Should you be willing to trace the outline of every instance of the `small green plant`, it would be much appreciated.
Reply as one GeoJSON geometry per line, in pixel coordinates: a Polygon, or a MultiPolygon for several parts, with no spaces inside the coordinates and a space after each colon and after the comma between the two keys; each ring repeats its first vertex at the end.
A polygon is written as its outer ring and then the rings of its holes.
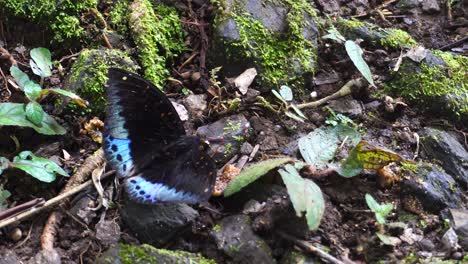
{"type": "Polygon", "coordinates": [[[307,118],[304,114],[297,106],[292,103],[293,99],[293,95],[292,90],[291,88],[283,84],[280,88],[279,92],[273,89],[272,92],[275,96],[280,102],[281,103],[279,107],[278,112],[284,112],[285,115],[295,120],[300,122],[304,122],[307,118]],[[291,108],[293,111],[295,112],[291,112],[291,108]]]}
{"type": "Polygon", "coordinates": [[[64,176],[70,176],[63,169],[54,162],[48,159],[43,158],[36,156],[30,151],[23,151],[13,158],[13,162],[3,157],[0,157],[0,176],[5,169],[12,168],[16,168],[22,170],[37,179],[44,182],[51,182],[55,180],[57,174],[64,176]]]}
{"type": "Polygon", "coordinates": [[[334,40],[342,45],[344,43],[345,48],[348,55],[355,66],[363,76],[371,85],[375,86],[373,79],[372,74],[369,67],[365,61],[362,56],[363,55],[363,51],[359,45],[359,44],[354,41],[350,40],[346,40],[336,28],[332,25],[327,31],[329,33],[321,38],[334,40]]]}
{"type": "Polygon", "coordinates": [[[6,200],[7,199],[11,196],[11,193],[7,190],[3,189],[3,185],[0,185],[0,211],[7,209],[6,200]]]}
{"type": "Polygon", "coordinates": [[[28,75],[15,66],[10,67],[10,72],[17,83],[20,90],[24,92],[28,103],[0,103],[0,126],[17,126],[30,127],[40,134],[51,135],[62,135],[67,131],[60,125],[49,115],[43,111],[42,107],[39,103],[44,97],[50,93],[54,93],[69,97],[78,104],[85,107],[87,103],[75,94],[66,90],[49,88],[43,89],[44,78],[52,76],[52,67],[51,54],[49,50],[45,48],[35,48],[30,51],[31,58],[30,65],[33,73],[41,77],[40,84],[37,83],[29,78],[28,75]]]}
{"type": "Polygon", "coordinates": [[[330,125],[332,126],[336,126],[340,124],[346,126],[351,125],[349,124],[355,125],[355,122],[354,124],[353,120],[346,116],[339,113],[337,114],[330,108],[327,107],[327,108],[330,112],[330,116],[325,120],[325,123],[330,125]]]}
{"type": "Polygon", "coordinates": [[[366,194],[365,197],[366,202],[368,206],[375,215],[377,222],[383,225],[386,224],[386,218],[393,208],[393,204],[390,203],[386,204],[379,204],[370,194],[366,194]]]}

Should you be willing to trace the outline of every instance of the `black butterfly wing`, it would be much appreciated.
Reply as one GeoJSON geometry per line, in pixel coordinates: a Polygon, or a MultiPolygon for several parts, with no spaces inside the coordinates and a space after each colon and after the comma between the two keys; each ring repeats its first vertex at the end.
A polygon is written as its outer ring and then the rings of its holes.
{"type": "Polygon", "coordinates": [[[131,198],[144,203],[167,202],[177,202],[194,203],[207,200],[211,194],[216,175],[216,169],[214,161],[207,154],[206,150],[207,146],[197,137],[187,137],[181,121],[172,104],[163,93],[150,83],[137,75],[121,70],[111,68],[108,74],[109,80],[106,94],[108,101],[103,147],[107,158],[112,168],[116,170],[119,176],[128,178],[125,185],[128,193],[131,198]]]}
{"type": "Polygon", "coordinates": [[[207,153],[207,146],[197,137],[183,137],[173,144],[163,149],[163,153],[156,158],[149,166],[133,177],[128,178],[125,183],[127,192],[132,199],[142,203],[171,202],[195,203],[208,200],[211,195],[217,171],[215,163],[207,153]]]}
{"type": "Polygon", "coordinates": [[[123,70],[111,68],[108,73],[107,89],[106,93],[108,104],[106,111],[106,121],[103,146],[108,160],[112,168],[116,170],[118,175],[122,177],[129,176],[145,167],[158,153],[157,151],[185,135],[185,131],[178,115],[172,104],[163,93],[148,81],[135,74],[123,70]]]}

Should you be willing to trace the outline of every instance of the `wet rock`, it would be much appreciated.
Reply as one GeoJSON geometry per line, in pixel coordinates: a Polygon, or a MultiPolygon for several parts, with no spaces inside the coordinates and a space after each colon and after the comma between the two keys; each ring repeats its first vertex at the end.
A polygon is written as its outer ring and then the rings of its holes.
{"type": "Polygon", "coordinates": [[[126,263],[132,263],[136,264],[151,263],[178,264],[179,263],[204,264],[216,264],[214,260],[207,259],[200,255],[184,251],[172,251],[164,249],[158,249],[146,244],[134,246],[132,245],[120,244],[117,246],[111,247],[98,258],[95,263],[98,264],[106,264],[113,263],[117,264],[126,263]]]}
{"type": "Polygon", "coordinates": [[[425,58],[420,62],[415,62],[409,58],[404,58],[399,70],[396,74],[392,75],[392,79],[387,82],[386,89],[390,95],[396,95],[405,99],[405,101],[419,106],[426,111],[434,113],[440,117],[444,117],[466,123],[468,120],[468,111],[466,107],[468,100],[467,94],[468,89],[465,84],[468,80],[466,73],[466,66],[468,62],[468,58],[461,56],[455,56],[448,52],[440,52],[427,50],[425,58]]]}
{"type": "Polygon", "coordinates": [[[435,249],[435,245],[431,240],[427,239],[421,239],[423,240],[419,241],[419,244],[422,250],[426,251],[431,252],[435,249]]]}
{"type": "Polygon", "coordinates": [[[180,203],[162,203],[151,205],[137,203],[127,199],[121,213],[123,221],[132,231],[139,240],[143,243],[147,243],[156,246],[160,246],[166,243],[175,237],[189,230],[191,223],[199,216],[198,212],[186,204],[180,203]]]}
{"type": "Polygon", "coordinates": [[[307,226],[306,221],[302,218],[297,217],[285,187],[272,184],[264,184],[260,182],[254,182],[243,189],[239,192],[231,196],[225,200],[225,206],[231,210],[238,210],[238,207],[244,205],[243,210],[248,213],[252,220],[252,229],[257,232],[268,232],[274,229],[281,229],[282,231],[297,237],[305,237],[310,233],[307,226]],[[254,209],[260,205],[262,209],[256,213],[254,209]]]}
{"type": "Polygon", "coordinates": [[[108,68],[113,67],[119,68],[135,72],[139,68],[130,58],[127,54],[119,50],[109,49],[95,49],[91,50],[86,50],[82,51],[78,59],[72,66],[67,82],[66,88],[75,92],[90,103],[88,108],[91,113],[100,115],[104,113],[106,105],[105,92],[105,83],[107,80],[107,72],[108,68]]]}
{"type": "Polygon", "coordinates": [[[3,250],[2,249],[2,253],[0,253],[0,264],[14,264],[21,263],[21,261],[14,251],[7,249],[3,250]]]}
{"type": "Polygon", "coordinates": [[[41,250],[32,258],[26,263],[30,264],[61,264],[61,259],[60,255],[55,248],[50,250],[41,250]]]}
{"type": "Polygon", "coordinates": [[[340,8],[340,6],[337,0],[318,0],[317,3],[321,7],[323,12],[329,14],[339,14],[340,8]]]}
{"type": "Polygon", "coordinates": [[[425,0],[423,1],[422,2],[422,9],[425,13],[432,14],[440,12],[440,7],[438,1],[439,0],[425,0]]]}
{"type": "Polygon", "coordinates": [[[363,110],[361,104],[350,96],[346,96],[346,97],[335,100],[333,100],[329,101],[329,106],[334,110],[339,113],[355,117],[358,116],[362,115],[363,110]]]}
{"type": "Polygon", "coordinates": [[[246,69],[253,67],[257,69],[259,76],[256,81],[261,84],[271,84],[286,83],[291,75],[300,75],[312,72],[316,63],[315,58],[318,33],[318,28],[314,20],[314,11],[307,1],[293,2],[282,0],[277,1],[253,0],[240,1],[232,0],[218,2],[220,11],[217,13],[214,26],[213,49],[210,60],[213,65],[223,65],[223,70],[226,76],[236,76],[246,69]]]}
{"type": "Polygon", "coordinates": [[[450,222],[452,227],[458,236],[459,243],[461,247],[465,250],[468,250],[468,210],[464,209],[450,209],[450,222]]]}
{"type": "Polygon", "coordinates": [[[423,148],[427,155],[442,162],[442,167],[456,180],[466,187],[468,187],[468,153],[462,144],[458,141],[456,137],[449,133],[435,128],[428,127],[423,130],[421,134],[421,140],[423,148]]]}
{"type": "Polygon", "coordinates": [[[238,115],[230,116],[219,120],[215,122],[198,128],[197,131],[197,135],[207,138],[210,142],[210,149],[211,153],[209,153],[215,160],[218,164],[222,164],[226,162],[239,152],[242,143],[248,138],[250,125],[249,121],[241,114],[238,115]]]}
{"type": "Polygon", "coordinates": [[[189,120],[189,114],[187,110],[184,105],[175,102],[171,102],[180,118],[182,121],[186,121],[189,120]]]}
{"type": "Polygon", "coordinates": [[[120,238],[120,227],[116,221],[102,219],[96,224],[95,228],[96,232],[96,239],[98,239],[102,244],[106,246],[113,245],[117,244],[120,238]]]}
{"type": "Polygon", "coordinates": [[[403,180],[401,187],[403,197],[415,197],[420,202],[424,209],[430,212],[437,213],[442,209],[447,207],[452,208],[459,208],[463,206],[462,197],[462,192],[452,177],[445,172],[441,167],[433,164],[426,163],[424,164],[419,164],[417,170],[416,174],[411,174],[408,178],[403,180]]]}
{"type": "Polygon", "coordinates": [[[271,250],[263,239],[254,234],[251,227],[251,221],[249,217],[244,215],[234,215],[225,218],[215,225],[210,233],[217,245],[218,249],[222,250],[227,255],[232,258],[234,263],[276,263],[271,254],[271,250]]]}
{"type": "Polygon", "coordinates": [[[418,0],[399,0],[396,6],[401,9],[409,9],[419,7],[420,3],[420,1],[418,0]]]}
{"type": "Polygon", "coordinates": [[[84,196],[76,202],[70,210],[70,213],[77,216],[84,222],[87,224],[90,224],[92,220],[96,217],[96,211],[91,210],[92,207],[94,207],[94,200],[87,196],[84,196]]]}
{"type": "Polygon", "coordinates": [[[253,150],[253,146],[249,143],[248,142],[244,142],[242,145],[240,150],[241,154],[248,155],[250,155],[251,154],[253,150]]]}
{"type": "Polygon", "coordinates": [[[253,103],[256,99],[257,101],[257,96],[261,94],[261,92],[257,90],[249,88],[244,96],[243,100],[244,100],[248,103],[253,103]]]}
{"type": "Polygon", "coordinates": [[[449,252],[458,249],[459,245],[458,244],[458,238],[456,233],[453,228],[449,228],[445,233],[442,238],[441,241],[443,245],[444,249],[445,249],[449,252]]]}
{"type": "Polygon", "coordinates": [[[193,118],[198,118],[202,116],[204,111],[207,109],[207,95],[205,94],[192,94],[184,98],[184,104],[187,108],[187,109],[193,118]]]}

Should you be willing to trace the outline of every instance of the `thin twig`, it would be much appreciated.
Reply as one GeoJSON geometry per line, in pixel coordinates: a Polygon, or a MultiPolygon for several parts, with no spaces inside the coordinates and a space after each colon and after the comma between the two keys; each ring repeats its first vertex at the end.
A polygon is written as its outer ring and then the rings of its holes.
{"type": "MultiPolygon", "coordinates": [[[[0,228],[2,228],[16,222],[24,220],[36,214],[44,211],[47,209],[60,203],[64,200],[85,189],[93,184],[92,179],[86,182],[71,189],[66,192],[55,197],[45,202],[43,206],[38,208],[33,208],[30,210],[19,214],[11,218],[6,219],[0,222],[0,228]]],[[[115,171],[111,171],[103,175],[102,178],[106,178],[115,173],[115,171]]]]}
{"type": "MultiPolygon", "coordinates": [[[[102,148],[95,152],[92,156],[88,157],[80,168],[69,180],[64,188],[60,193],[65,193],[69,190],[82,183],[86,180],[90,178],[90,175],[94,169],[101,166],[105,162],[104,153],[102,148]]],[[[41,237],[41,248],[44,250],[52,250],[55,239],[55,235],[57,232],[57,228],[62,219],[63,215],[62,212],[54,211],[50,213],[50,214],[44,226],[43,231],[41,237]]]]}
{"type": "Polygon", "coordinates": [[[38,206],[44,204],[44,199],[42,198],[37,198],[32,200],[14,207],[0,212],[0,220],[2,220],[10,217],[17,214],[38,206]]]}
{"type": "MultiPolygon", "coordinates": [[[[292,236],[280,231],[277,231],[278,234],[284,238],[293,242],[302,248],[306,250],[311,253],[312,253],[325,260],[331,263],[338,264],[346,264],[346,263],[336,258],[317,247],[306,241],[302,240],[300,240],[292,236]]],[[[345,262],[349,263],[353,262],[347,261],[345,262]]]]}
{"type": "Polygon", "coordinates": [[[362,79],[355,79],[348,81],[341,89],[333,94],[316,101],[297,105],[298,108],[300,109],[317,107],[325,103],[330,100],[336,99],[348,95],[352,94],[353,87],[359,88],[363,87],[366,83],[367,82],[362,79]]]}

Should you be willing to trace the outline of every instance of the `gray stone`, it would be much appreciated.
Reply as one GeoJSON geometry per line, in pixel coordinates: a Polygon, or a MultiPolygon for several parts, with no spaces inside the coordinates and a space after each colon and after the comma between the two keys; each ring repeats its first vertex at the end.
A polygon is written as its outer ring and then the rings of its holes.
{"type": "Polygon", "coordinates": [[[248,155],[250,155],[251,154],[253,150],[253,146],[249,143],[248,142],[244,142],[242,145],[240,150],[241,154],[248,155]]]}
{"type": "Polygon", "coordinates": [[[361,104],[350,96],[346,96],[346,97],[335,100],[333,100],[329,101],[329,106],[334,110],[339,113],[352,116],[358,116],[362,115],[363,110],[361,104]]]}
{"type": "Polygon", "coordinates": [[[434,244],[431,240],[427,239],[421,239],[423,240],[419,241],[419,244],[422,250],[426,251],[431,252],[435,249],[435,245],[434,244]]]}
{"type": "Polygon", "coordinates": [[[4,249],[0,255],[0,264],[14,264],[21,263],[21,261],[14,251],[8,249],[4,249]]]}
{"type": "MultiPolygon", "coordinates": [[[[296,33],[302,35],[306,43],[302,46],[314,51],[317,45],[318,29],[313,17],[305,10],[301,10],[304,23],[300,25],[300,31],[295,32],[291,31],[290,22],[290,13],[292,6],[289,1],[281,0],[277,1],[257,0],[247,0],[243,1],[231,0],[221,1],[221,11],[217,14],[214,25],[213,48],[209,60],[214,65],[223,65],[223,73],[227,76],[236,76],[246,69],[253,67],[257,69],[259,76],[256,80],[259,84],[285,83],[288,81],[283,75],[282,80],[276,80],[265,78],[266,68],[271,67],[265,63],[265,58],[273,54],[262,54],[265,48],[258,48],[258,36],[251,32],[258,30],[258,26],[267,31],[274,41],[265,45],[272,45],[291,38],[291,34],[296,33]],[[250,27],[239,22],[238,18],[249,19],[259,23],[254,27],[250,27]],[[247,46],[246,42],[251,42],[247,46]],[[248,38],[247,40],[240,38],[248,38]]],[[[299,57],[295,51],[300,45],[296,46],[288,46],[291,52],[285,56],[285,71],[292,74],[299,75],[307,72],[311,72],[316,63],[315,56],[309,56],[305,64],[303,60],[305,55],[299,57]]],[[[293,39],[298,39],[299,35],[293,39]]]]}
{"type": "Polygon", "coordinates": [[[98,239],[102,244],[107,246],[117,244],[117,243],[120,239],[120,227],[116,221],[110,220],[101,219],[96,225],[95,227],[96,233],[96,239],[98,239]]]}
{"type": "Polygon", "coordinates": [[[192,94],[184,98],[184,104],[187,108],[187,109],[193,117],[198,118],[202,116],[204,111],[207,109],[207,95],[205,94],[192,94]]]}
{"type": "Polygon", "coordinates": [[[197,135],[206,138],[210,141],[210,149],[209,153],[219,165],[230,159],[239,152],[241,145],[247,138],[249,134],[250,124],[248,120],[241,114],[223,118],[215,122],[198,128],[197,131],[197,135]]]}
{"type": "Polygon", "coordinates": [[[456,137],[447,132],[433,128],[428,127],[423,130],[421,134],[421,140],[423,148],[427,155],[442,162],[442,167],[457,181],[466,188],[468,185],[468,153],[462,144],[458,141],[456,137]]]}
{"type": "Polygon", "coordinates": [[[180,203],[161,203],[150,205],[137,203],[130,200],[126,199],[121,213],[123,222],[128,226],[139,240],[143,243],[147,243],[156,246],[161,246],[182,233],[189,231],[191,223],[199,216],[198,212],[186,204],[180,203]]]}
{"type": "Polygon", "coordinates": [[[442,237],[441,241],[443,245],[444,249],[445,249],[449,252],[453,250],[454,250],[458,249],[459,245],[458,244],[458,239],[457,235],[453,229],[454,228],[449,228],[442,237]]]}
{"type": "Polygon", "coordinates": [[[422,9],[425,13],[432,14],[440,12],[440,7],[438,1],[439,0],[425,0],[423,1],[422,2],[422,9]]]}
{"type": "Polygon", "coordinates": [[[234,263],[276,263],[271,254],[271,250],[263,239],[262,239],[253,233],[250,223],[251,221],[249,217],[244,215],[235,215],[224,218],[216,224],[210,233],[214,239],[218,248],[224,252],[227,255],[232,258],[234,263]]]}
{"type": "Polygon", "coordinates": [[[450,209],[450,219],[452,228],[453,228],[458,236],[459,243],[460,245],[465,251],[468,250],[468,210],[464,209],[450,209]]]}
{"type": "Polygon", "coordinates": [[[399,0],[396,6],[401,9],[410,9],[414,8],[419,7],[420,3],[420,1],[418,0],[399,0]]]}
{"type": "Polygon", "coordinates": [[[425,210],[435,213],[439,213],[441,209],[447,208],[459,208],[463,206],[462,196],[463,196],[462,192],[452,177],[448,174],[440,167],[433,164],[426,163],[418,165],[418,170],[416,174],[411,174],[410,177],[404,179],[401,185],[402,195],[405,196],[412,196],[418,199],[425,210]]]}

